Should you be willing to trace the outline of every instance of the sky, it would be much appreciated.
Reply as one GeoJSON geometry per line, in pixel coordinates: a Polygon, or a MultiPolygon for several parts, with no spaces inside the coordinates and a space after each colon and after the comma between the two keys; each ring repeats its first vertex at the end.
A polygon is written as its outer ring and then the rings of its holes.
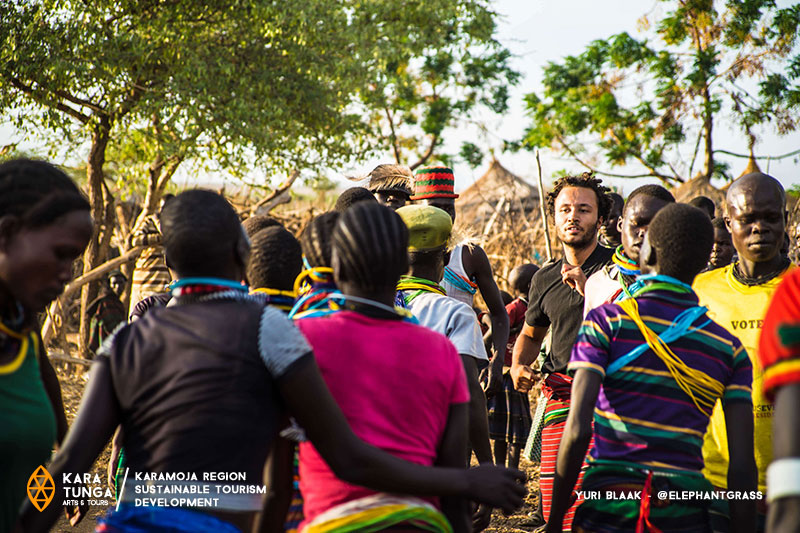
{"type": "MultiPolygon", "coordinates": [[[[498,40],[515,54],[513,65],[522,75],[520,83],[511,90],[510,111],[503,116],[481,116],[489,133],[478,144],[495,148],[495,155],[504,166],[526,180],[535,183],[537,175],[535,156],[533,152],[501,153],[502,139],[520,139],[528,123],[523,102],[524,94],[541,91],[542,68],[550,61],[558,61],[566,55],[578,54],[592,41],[626,31],[637,38],[642,36],[637,29],[637,20],[646,13],[657,17],[660,3],[655,0],[560,0],[495,0],[492,7],[501,15],[497,35],[498,40]]],[[[761,142],[756,146],[756,155],[784,154],[800,148],[800,131],[781,137],[766,131],[760,131],[761,142]]],[[[738,153],[747,153],[746,141],[741,133],[734,130],[723,119],[715,124],[715,143],[717,147],[738,153]]],[[[548,149],[542,149],[541,157],[545,187],[551,182],[550,174],[558,170],[581,172],[585,169],[567,157],[548,149]]],[[[769,162],[769,172],[787,186],[800,183],[800,158],[796,157],[769,162]]],[[[488,156],[478,168],[472,169],[464,163],[454,166],[457,190],[463,190],[487,171],[489,160],[488,156]]],[[[360,164],[330,172],[330,177],[364,175],[380,163],[393,162],[389,153],[374,156],[360,164]]],[[[462,142],[482,137],[476,129],[467,128],[445,130],[445,151],[456,154],[462,142]]],[[[603,178],[608,183],[625,193],[643,184],[658,180],[603,178]]],[[[21,140],[10,127],[0,125],[0,146],[21,140]]],[[[732,173],[737,176],[746,164],[746,159],[719,157],[730,164],[732,173]]],[[[638,173],[640,169],[621,167],[610,168],[599,159],[596,166],[603,170],[620,173],[638,173]]],[[[188,168],[174,178],[181,185],[190,181],[188,168]]],[[[793,0],[779,0],[777,5],[784,7],[791,4],[793,0]]],[[[19,148],[26,149],[37,147],[22,141],[19,148]]],[[[766,161],[758,161],[764,171],[768,170],[766,161]]],[[[352,185],[343,181],[343,188],[352,185]]]]}
{"type": "MultiPolygon", "coordinates": [[[[657,16],[660,2],[653,0],[606,0],[601,2],[590,0],[497,0],[492,4],[502,16],[498,30],[498,39],[516,55],[514,66],[523,74],[521,82],[512,91],[511,111],[503,117],[493,121],[493,131],[501,138],[521,138],[528,123],[522,98],[527,92],[541,92],[542,68],[550,61],[558,61],[565,56],[579,54],[593,40],[605,38],[624,31],[635,37],[643,36],[637,29],[637,20],[647,13],[657,16]]],[[[761,144],[756,145],[756,155],[784,154],[800,148],[800,131],[781,137],[768,131],[761,131],[761,144]]],[[[496,153],[498,160],[512,172],[534,183],[538,174],[534,153],[524,151],[516,154],[496,153]]],[[[747,142],[742,134],[721,121],[715,127],[715,146],[737,153],[747,153],[747,142]]],[[[786,186],[800,183],[800,162],[797,157],[769,162],[769,173],[779,179],[786,186]]],[[[581,172],[586,169],[564,156],[544,148],[540,151],[545,185],[549,182],[549,173],[560,169],[581,172]]],[[[473,170],[466,165],[458,165],[455,170],[459,189],[463,189],[485,172],[489,162],[484,160],[484,164],[473,170]]],[[[626,193],[641,185],[659,180],[602,178],[626,193]]],[[[730,163],[733,174],[738,175],[748,162],[744,159],[721,156],[722,160],[730,163]]],[[[638,169],[622,167],[609,168],[600,161],[597,168],[616,173],[638,173],[638,169]]],[[[795,2],[790,0],[779,0],[778,7],[786,7],[795,2]]],[[[457,147],[462,141],[455,136],[450,138],[451,145],[457,147]]],[[[766,161],[759,161],[762,170],[766,171],[766,161]]]]}

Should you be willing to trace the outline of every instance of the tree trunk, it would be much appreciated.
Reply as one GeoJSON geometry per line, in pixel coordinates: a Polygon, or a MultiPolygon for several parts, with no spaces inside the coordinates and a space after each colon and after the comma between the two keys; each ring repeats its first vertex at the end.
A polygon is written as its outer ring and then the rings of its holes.
{"type": "Polygon", "coordinates": [[[147,217],[157,213],[159,209],[159,205],[168,184],[172,177],[183,160],[183,156],[172,156],[167,159],[165,159],[159,154],[149,167],[148,185],[141,211],[131,229],[131,233],[137,231],[144,222],[147,217]]]}
{"type": "Polygon", "coordinates": [[[713,116],[711,98],[708,85],[706,85],[703,92],[704,106],[704,124],[705,150],[705,174],[709,180],[715,171],[715,164],[713,152],[713,116]]]}
{"type": "MultiPolygon", "coordinates": [[[[91,214],[95,222],[95,229],[83,257],[83,273],[87,273],[96,267],[100,261],[100,231],[101,223],[105,218],[106,211],[104,204],[103,185],[104,177],[103,168],[105,161],[105,152],[109,141],[110,125],[107,117],[101,117],[92,134],[92,140],[87,167],[87,181],[89,201],[91,206],[91,214]]],[[[88,347],[90,318],[86,312],[88,306],[97,295],[97,283],[91,283],[83,287],[81,293],[79,340],[79,352],[82,357],[88,358],[89,354],[88,347]]]]}

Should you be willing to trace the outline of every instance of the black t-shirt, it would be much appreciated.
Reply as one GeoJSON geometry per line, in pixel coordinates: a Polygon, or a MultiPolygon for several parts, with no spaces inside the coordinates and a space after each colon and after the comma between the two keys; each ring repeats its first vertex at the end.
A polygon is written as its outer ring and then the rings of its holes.
{"type": "MultiPolygon", "coordinates": [[[[584,299],[578,292],[562,282],[561,270],[564,260],[562,259],[537,271],[532,279],[528,307],[526,314],[526,324],[535,327],[552,327],[552,340],[550,350],[542,368],[543,373],[565,372],[578,331],[582,322],[584,299]]],[[[581,267],[587,278],[611,262],[613,250],[598,245],[581,267]]]]}

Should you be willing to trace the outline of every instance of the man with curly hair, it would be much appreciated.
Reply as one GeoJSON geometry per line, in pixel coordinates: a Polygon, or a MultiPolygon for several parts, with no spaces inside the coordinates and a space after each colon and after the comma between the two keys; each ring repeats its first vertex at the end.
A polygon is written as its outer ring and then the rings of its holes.
{"type": "MultiPolygon", "coordinates": [[[[545,521],[549,514],[557,452],[569,409],[571,379],[566,373],[571,351],[581,323],[584,302],[583,289],[586,278],[611,262],[614,251],[598,245],[597,233],[608,213],[610,205],[607,188],[589,172],[578,176],[566,176],[557,180],[547,198],[548,211],[553,218],[558,238],[562,243],[563,258],[540,269],[532,279],[525,324],[517,339],[513,350],[511,376],[518,391],[527,392],[543,376],[532,367],[547,333],[552,333],[548,352],[541,370],[544,376],[542,391],[547,399],[542,432],[542,453],[540,471],[541,503],[545,521]]],[[[570,530],[574,507],[566,515],[563,524],[565,532],[570,530]]]]}

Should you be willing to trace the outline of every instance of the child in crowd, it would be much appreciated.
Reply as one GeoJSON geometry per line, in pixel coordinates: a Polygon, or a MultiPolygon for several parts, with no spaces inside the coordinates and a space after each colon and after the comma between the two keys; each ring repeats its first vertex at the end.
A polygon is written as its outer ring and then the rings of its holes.
{"type": "Polygon", "coordinates": [[[730,499],[731,531],[752,532],[755,528],[756,469],[754,457],[751,390],[752,366],[739,340],[709,318],[689,284],[705,265],[714,238],[710,220],[702,210],[675,202],[661,209],[652,220],[640,252],[641,275],[631,288],[632,297],[615,304],[604,304],[590,311],[581,326],[567,369],[574,374],[572,403],[559,450],[548,532],[561,532],[563,518],[572,501],[572,492],[593,433],[594,439],[590,463],[581,487],[585,494],[596,494],[582,502],[573,520],[573,531],[632,532],[636,531],[687,532],[707,533],[711,528],[708,498],[676,499],[663,498],[664,491],[711,493],[714,487],[703,477],[703,438],[716,401],[721,399],[728,425],[727,438],[730,461],[727,489],[748,495],[748,499],[730,499]],[[620,497],[632,491],[641,491],[638,499],[620,497]]]}
{"type": "Polygon", "coordinates": [[[712,224],[714,231],[714,242],[706,270],[712,270],[724,267],[732,263],[735,252],[735,249],[732,241],[732,237],[725,224],[724,218],[719,217],[712,220],[712,224]]]}
{"type": "Polygon", "coordinates": [[[531,280],[538,268],[535,264],[524,264],[513,269],[509,276],[509,284],[517,297],[505,306],[509,316],[510,332],[504,361],[503,384],[503,392],[489,397],[487,401],[489,430],[490,439],[493,441],[495,464],[504,466],[508,457],[508,467],[518,468],[521,451],[527,440],[531,425],[530,405],[527,393],[521,393],[515,389],[509,372],[514,343],[524,323],[531,280]]]}
{"type": "MultiPolygon", "coordinates": [[[[297,239],[281,225],[270,225],[250,236],[251,244],[251,253],[248,265],[247,277],[251,287],[251,292],[264,298],[265,302],[287,313],[291,311],[295,303],[295,282],[303,268],[303,256],[301,246],[297,239]]],[[[265,508],[265,514],[285,514],[287,518],[283,522],[283,529],[288,532],[296,531],[303,517],[303,503],[299,491],[297,467],[294,440],[287,437],[298,434],[298,426],[293,421],[289,428],[280,433],[288,439],[277,439],[269,462],[273,478],[283,480],[291,475],[293,485],[291,491],[287,490],[278,494],[274,491],[265,508]],[[285,470],[287,460],[292,462],[292,470],[285,470]]],[[[280,524],[280,517],[270,517],[276,520],[280,524]]],[[[267,523],[265,517],[262,521],[262,526],[267,523]]]]}

